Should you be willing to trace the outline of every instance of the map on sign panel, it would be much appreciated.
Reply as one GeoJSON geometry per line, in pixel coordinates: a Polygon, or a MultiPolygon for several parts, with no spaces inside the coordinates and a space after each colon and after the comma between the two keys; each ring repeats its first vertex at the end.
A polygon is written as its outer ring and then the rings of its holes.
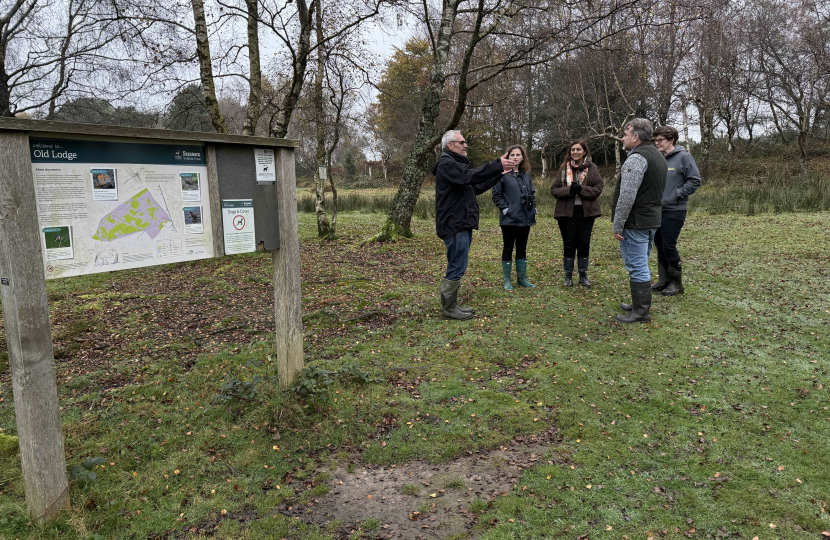
{"type": "Polygon", "coordinates": [[[165,225],[170,222],[170,216],[153,197],[148,190],[144,189],[124,203],[119,205],[101,219],[97,232],[93,237],[96,240],[107,242],[126,236],[138,233],[146,232],[151,239],[155,239],[165,225]]]}

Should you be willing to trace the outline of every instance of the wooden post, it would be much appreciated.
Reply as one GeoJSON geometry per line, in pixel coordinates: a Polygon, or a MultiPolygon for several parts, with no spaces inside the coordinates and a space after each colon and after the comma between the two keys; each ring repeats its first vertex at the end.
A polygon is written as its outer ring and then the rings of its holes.
{"type": "Polygon", "coordinates": [[[0,131],[0,146],[4,155],[0,163],[0,288],[13,390],[15,412],[27,506],[30,517],[38,521],[55,519],[61,511],[69,507],[68,485],[51,335],[38,217],[28,135],[24,132],[0,131]]]}
{"type": "Polygon", "coordinates": [[[279,379],[281,388],[289,387],[303,367],[303,338],[298,227],[294,148],[275,148],[278,174],[276,179],[280,248],[272,251],[274,275],[275,313],[276,335],[275,346],[279,379]]]}
{"type": "Polygon", "coordinates": [[[221,205],[216,156],[216,149],[214,145],[206,145],[207,184],[210,202],[210,213],[212,220],[212,234],[214,250],[214,257],[221,257],[225,256],[224,244],[223,221],[223,215],[221,205]]]}

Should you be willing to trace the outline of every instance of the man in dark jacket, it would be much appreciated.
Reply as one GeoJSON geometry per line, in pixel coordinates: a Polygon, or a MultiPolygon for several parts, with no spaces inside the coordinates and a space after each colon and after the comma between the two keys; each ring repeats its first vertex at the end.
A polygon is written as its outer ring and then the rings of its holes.
{"type": "Polygon", "coordinates": [[[661,201],[666,181],[667,167],[665,158],[651,143],[653,128],[649,119],[635,118],[626,125],[622,140],[624,148],[629,154],[618,177],[612,204],[613,237],[618,240],[625,267],[628,272],[632,299],[630,312],[625,315],[616,315],[616,320],[623,323],[646,322],[650,321],[649,311],[652,297],[651,280],[648,264],[648,258],[656,230],[660,227],[662,210],[661,201]]]}
{"type": "Polygon", "coordinates": [[[442,153],[432,170],[436,177],[436,233],[444,242],[447,249],[447,270],[439,288],[443,317],[452,319],[466,320],[472,317],[473,309],[460,307],[457,302],[460,281],[466,271],[473,230],[478,229],[479,211],[476,196],[492,188],[506,171],[512,170],[516,163],[505,156],[474,169],[470,167],[467,157],[467,144],[460,131],[452,130],[445,133],[442,138],[442,153]]]}

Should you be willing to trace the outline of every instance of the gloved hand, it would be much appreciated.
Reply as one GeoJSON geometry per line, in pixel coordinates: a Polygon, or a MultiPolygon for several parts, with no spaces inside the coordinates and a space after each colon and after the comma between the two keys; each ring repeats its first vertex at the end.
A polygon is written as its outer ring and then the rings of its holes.
{"type": "Polygon", "coordinates": [[[504,215],[507,215],[509,209],[508,208],[504,208],[502,211],[503,216],[504,215]]]}
{"type": "Polygon", "coordinates": [[[570,194],[573,195],[577,195],[581,192],[582,188],[582,184],[572,183],[570,187],[570,194]]]}

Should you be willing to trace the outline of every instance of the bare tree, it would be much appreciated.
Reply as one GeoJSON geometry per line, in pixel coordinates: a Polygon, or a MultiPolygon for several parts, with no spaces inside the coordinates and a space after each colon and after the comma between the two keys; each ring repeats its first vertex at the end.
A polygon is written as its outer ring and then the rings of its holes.
{"type": "Polygon", "coordinates": [[[46,107],[49,113],[53,113],[63,97],[86,95],[100,98],[115,95],[124,87],[110,82],[101,72],[114,67],[115,50],[120,48],[120,34],[117,27],[116,17],[107,4],[89,0],[5,0],[0,3],[0,115],[9,116],[46,107]]]}
{"type": "Polygon", "coordinates": [[[782,135],[785,126],[797,131],[797,141],[800,153],[802,171],[806,173],[806,160],[808,156],[807,142],[812,128],[813,114],[826,98],[830,89],[830,71],[827,66],[830,53],[830,25],[816,2],[812,0],[800,0],[794,3],[777,0],[757,0],[752,9],[751,26],[757,67],[765,82],[763,91],[756,96],[768,104],[777,128],[782,135]]]}
{"type": "MultiPolygon", "coordinates": [[[[433,58],[428,89],[424,100],[418,134],[404,166],[402,181],[390,207],[386,223],[373,239],[379,241],[411,236],[410,224],[415,205],[419,196],[429,159],[443,132],[457,127],[466,110],[471,92],[510,71],[548,62],[578,48],[595,46],[605,37],[588,31],[601,21],[611,19],[617,14],[635,6],[640,10],[652,0],[609,0],[578,5],[567,4],[552,6],[546,3],[526,2],[520,4],[509,0],[445,0],[439,15],[433,13],[426,1],[421,4],[420,20],[424,25],[432,46],[433,58]],[[451,112],[447,122],[440,126],[436,123],[448,79],[453,83],[451,112]],[[451,71],[452,46],[457,47],[460,62],[455,71],[451,71]],[[531,18],[537,22],[533,25],[523,24],[531,18]]],[[[610,26],[612,34],[632,28],[622,24],[610,26]]]]}

